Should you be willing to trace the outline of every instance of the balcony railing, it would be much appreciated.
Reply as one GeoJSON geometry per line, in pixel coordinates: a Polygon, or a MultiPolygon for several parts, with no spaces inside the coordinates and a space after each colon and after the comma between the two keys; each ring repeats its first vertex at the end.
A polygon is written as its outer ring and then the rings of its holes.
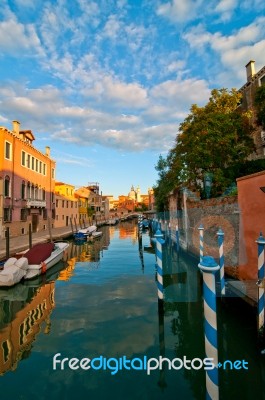
{"type": "Polygon", "coordinates": [[[31,207],[46,207],[46,200],[40,200],[32,199],[28,199],[26,205],[26,207],[30,208],[31,207]]]}

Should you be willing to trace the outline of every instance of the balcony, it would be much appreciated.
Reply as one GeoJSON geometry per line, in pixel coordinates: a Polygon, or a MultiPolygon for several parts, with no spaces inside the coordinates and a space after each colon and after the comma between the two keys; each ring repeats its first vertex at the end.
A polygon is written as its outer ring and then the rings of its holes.
{"type": "Polygon", "coordinates": [[[26,207],[29,208],[31,207],[44,208],[46,207],[46,200],[40,200],[32,199],[28,199],[26,203],[26,207]]]}

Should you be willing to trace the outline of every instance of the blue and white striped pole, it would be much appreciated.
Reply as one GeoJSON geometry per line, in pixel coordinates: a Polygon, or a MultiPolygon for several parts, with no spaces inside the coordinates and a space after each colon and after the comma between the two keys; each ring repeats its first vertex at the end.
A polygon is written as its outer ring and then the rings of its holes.
{"type": "Polygon", "coordinates": [[[177,252],[179,252],[180,245],[179,244],[179,234],[178,219],[176,222],[176,242],[177,252]]]}
{"type": "Polygon", "coordinates": [[[204,228],[202,224],[201,224],[198,229],[199,231],[199,247],[200,257],[200,261],[201,263],[202,259],[204,251],[204,228]]]}
{"type": "Polygon", "coordinates": [[[139,226],[138,224],[139,232],[139,238],[143,237],[142,236],[143,224],[142,222],[143,220],[143,216],[141,213],[138,217],[138,222],[139,226]]]}
{"type": "Polygon", "coordinates": [[[156,238],[156,247],[157,267],[157,281],[158,297],[159,301],[164,299],[164,295],[163,290],[164,292],[163,283],[163,265],[162,261],[163,257],[163,252],[162,247],[165,242],[163,238],[163,235],[159,229],[155,233],[154,237],[156,238]]]}
{"type": "Polygon", "coordinates": [[[220,269],[219,265],[215,262],[214,258],[210,256],[204,256],[198,265],[203,274],[203,285],[204,307],[204,322],[205,344],[205,352],[207,358],[212,358],[215,366],[213,369],[206,371],[206,390],[207,394],[206,398],[216,400],[219,398],[218,373],[218,357],[217,334],[216,300],[215,273],[220,269]]]}
{"type": "Polygon", "coordinates": [[[264,305],[265,307],[264,298],[264,282],[265,284],[264,278],[265,274],[264,267],[264,255],[265,239],[262,234],[261,232],[260,235],[256,242],[258,245],[258,299],[258,333],[261,335],[265,334],[264,333],[264,305]]]}
{"type": "Polygon", "coordinates": [[[224,252],[223,248],[224,238],[224,233],[220,227],[219,230],[217,232],[218,240],[219,252],[219,256],[220,274],[221,294],[221,295],[225,295],[225,287],[224,268],[224,252]]]}

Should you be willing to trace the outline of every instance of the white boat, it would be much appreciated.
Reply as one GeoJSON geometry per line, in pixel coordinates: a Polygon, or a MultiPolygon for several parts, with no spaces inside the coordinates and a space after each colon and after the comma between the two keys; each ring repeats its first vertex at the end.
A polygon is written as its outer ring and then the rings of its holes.
{"type": "Polygon", "coordinates": [[[114,225],[118,223],[118,219],[114,218],[109,219],[106,223],[108,225],[114,225]]]}
{"type": "Polygon", "coordinates": [[[59,262],[64,256],[69,246],[69,242],[58,242],[54,243],[41,243],[34,246],[23,255],[23,258],[28,258],[28,267],[24,279],[30,279],[42,274],[46,272],[50,268],[59,262]]]}
{"type": "Polygon", "coordinates": [[[94,231],[93,233],[92,231],[91,237],[93,238],[97,238],[102,236],[102,232],[100,231],[94,231]]]}
{"type": "Polygon", "coordinates": [[[4,263],[3,270],[0,271],[0,286],[3,287],[8,287],[12,286],[21,281],[21,279],[25,277],[28,267],[28,261],[27,259],[23,257],[19,259],[15,258],[16,257],[11,257],[4,263]]]}
{"type": "Polygon", "coordinates": [[[97,226],[96,225],[92,225],[86,228],[81,229],[76,233],[80,234],[84,234],[85,236],[89,235],[88,236],[90,235],[97,230],[97,226]]]}
{"type": "Polygon", "coordinates": [[[5,287],[12,286],[24,279],[30,279],[45,273],[50,268],[59,262],[63,257],[70,243],[65,242],[58,242],[56,243],[40,243],[35,245],[30,249],[17,254],[21,258],[10,257],[4,264],[3,270],[0,273],[0,286],[5,287]]]}

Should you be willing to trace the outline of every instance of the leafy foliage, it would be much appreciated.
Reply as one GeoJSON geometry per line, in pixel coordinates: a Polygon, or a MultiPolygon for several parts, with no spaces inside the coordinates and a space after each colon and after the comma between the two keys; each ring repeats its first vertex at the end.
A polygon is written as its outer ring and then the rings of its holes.
{"type": "Polygon", "coordinates": [[[249,113],[240,113],[237,108],[241,98],[241,94],[234,89],[230,91],[226,89],[214,89],[211,93],[211,97],[205,107],[198,107],[195,103],[191,108],[189,114],[179,128],[179,133],[176,138],[176,144],[170,151],[166,158],[160,156],[156,168],[159,174],[158,184],[154,190],[158,211],[162,211],[162,207],[167,208],[166,198],[169,192],[175,187],[185,186],[193,190],[200,191],[203,198],[203,185],[205,175],[210,173],[213,178],[211,192],[213,196],[219,195],[233,182],[234,176],[225,173],[225,170],[234,166],[243,163],[246,159],[255,149],[251,134],[253,129],[250,123],[249,113]]]}
{"type": "Polygon", "coordinates": [[[263,126],[264,129],[265,127],[265,85],[261,85],[256,91],[255,98],[255,104],[257,111],[257,120],[258,124],[263,126]]]}

